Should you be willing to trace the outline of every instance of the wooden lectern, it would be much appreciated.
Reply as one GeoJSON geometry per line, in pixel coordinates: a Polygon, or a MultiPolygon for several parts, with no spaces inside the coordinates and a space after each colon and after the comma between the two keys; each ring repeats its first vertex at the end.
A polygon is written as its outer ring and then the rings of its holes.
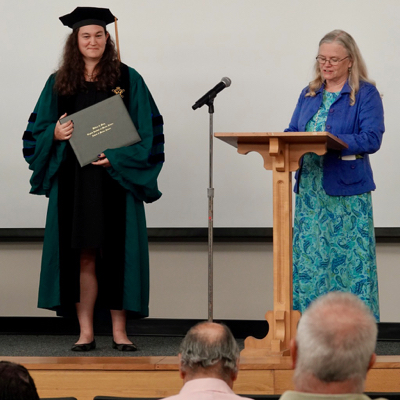
{"type": "Polygon", "coordinates": [[[245,356],[290,355],[290,340],[295,336],[297,324],[301,313],[293,310],[292,277],[292,187],[291,172],[299,169],[299,160],[306,153],[312,152],[321,155],[325,154],[328,148],[338,150],[348,147],[344,142],[328,132],[290,132],[276,133],[264,132],[262,133],[214,133],[216,137],[236,147],[239,154],[246,154],[252,151],[258,152],[264,158],[264,168],[273,171],[273,249],[274,309],[267,312],[265,317],[269,324],[269,331],[265,339],[246,338],[245,347],[241,354],[245,356]]]}

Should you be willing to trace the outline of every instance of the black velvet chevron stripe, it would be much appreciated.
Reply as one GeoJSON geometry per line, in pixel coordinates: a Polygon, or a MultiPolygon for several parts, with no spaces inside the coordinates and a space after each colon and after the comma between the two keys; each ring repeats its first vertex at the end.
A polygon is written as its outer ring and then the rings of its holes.
{"type": "Polygon", "coordinates": [[[159,144],[161,144],[165,143],[165,139],[164,134],[159,134],[161,135],[158,135],[154,137],[153,136],[153,140],[152,145],[155,146],[159,144]]]}
{"type": "Polygon", "coordinates": [[[165,161],[165,154],[163,153],[157,153],[159,154],[151,155],[150,155],[148,160],[150,164],[154,164],[161,163],[165,161]]]}
{"type": "Polygon", "coordinates": [[[31,113],[30,118],[29,116],[28,122],[33,123],[35,122],[37,117],[37,113],[31,113]]]}
{"type": "Polygon", "coordinates": [[[159,116],[152,117],[152,123],[153,127],[162,125],[164,124],[162,115],[157,115],[159,116]]]}
{"type": "Polygon", "coordinates": [[[22,140],[31,141],[36,141],[31,131],[25,131],[23,135],[22,140]]]}
{"type": "Polygon", "coordinates": [[[33,155],[35,150],[35,148],[24,148],[23,150],[23,154],[25,158],[33,155]]]}

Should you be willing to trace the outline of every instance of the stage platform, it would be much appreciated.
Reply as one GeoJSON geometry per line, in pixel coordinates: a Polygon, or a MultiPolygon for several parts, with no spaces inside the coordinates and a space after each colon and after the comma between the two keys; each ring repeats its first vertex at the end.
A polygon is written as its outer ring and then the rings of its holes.
{"type": "MultiPolygon", "coordinates": [[[[154,356],[152,357],[1,357],[1,359],[19,363],[25,366],[30,372],[35,381],[40,397],[75,397],[79,400],[92,400],[96,396],[114,396],[160,398],[178,393],[182,385],[178,370],[178,358],[170,356],[154,356]]],[[[257,395],[280,394],[286,390],[292,389],[292,373],[290,357],[266,357],[258,358],[242,357],[239,375],[233,391],[240,394],[257,395]]],[[[366,392],[400,392],[400,356],[378,356],[376,364],[368,374],[366,392]]]]}

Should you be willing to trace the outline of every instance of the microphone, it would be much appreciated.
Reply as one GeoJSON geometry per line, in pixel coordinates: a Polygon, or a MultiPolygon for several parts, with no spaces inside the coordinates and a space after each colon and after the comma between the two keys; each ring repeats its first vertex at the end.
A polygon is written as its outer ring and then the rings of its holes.
{"type": "Polygon", "coordinates": [[[231,79],[227,77],[222,77],[221,82],[217,84],[214,88],[209,91],[197,101],[196,102],[192,107],[193,110],[197,110],[196,109],[201,107],[205,104],[210,100],[216,97],[217,94],[221,91],[227,87],[231,86],[231,79]]]}

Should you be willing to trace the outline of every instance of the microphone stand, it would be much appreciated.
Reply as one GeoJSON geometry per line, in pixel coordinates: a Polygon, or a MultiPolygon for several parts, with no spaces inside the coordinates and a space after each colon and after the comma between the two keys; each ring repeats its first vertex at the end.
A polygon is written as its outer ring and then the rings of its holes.
{"type": "Polygon", "coordinates": [[[208,106],[209,118],[209,187],[207,191],[208,201],[208,321],[213,322],[213,201],[214,197],[213,178],[213,124],[214,104],[214,100],[218,93],[226,87],[230,87],[231,81],[228,77],[224,77],[219,84],[207,93],[192,106],[192,109],[195,110],[205,104],[208,106]]]}
{"type": "Polygon", "coordinates": [[[208,321],[211,322],[213,321],[213,201],[214,197],[213,178],[213,125],[214,103],[215,96],[210,96],[208,100],[205,104],[208,106],[209,118],[209,187],[207,191],[208,201],[208,321]]]}

